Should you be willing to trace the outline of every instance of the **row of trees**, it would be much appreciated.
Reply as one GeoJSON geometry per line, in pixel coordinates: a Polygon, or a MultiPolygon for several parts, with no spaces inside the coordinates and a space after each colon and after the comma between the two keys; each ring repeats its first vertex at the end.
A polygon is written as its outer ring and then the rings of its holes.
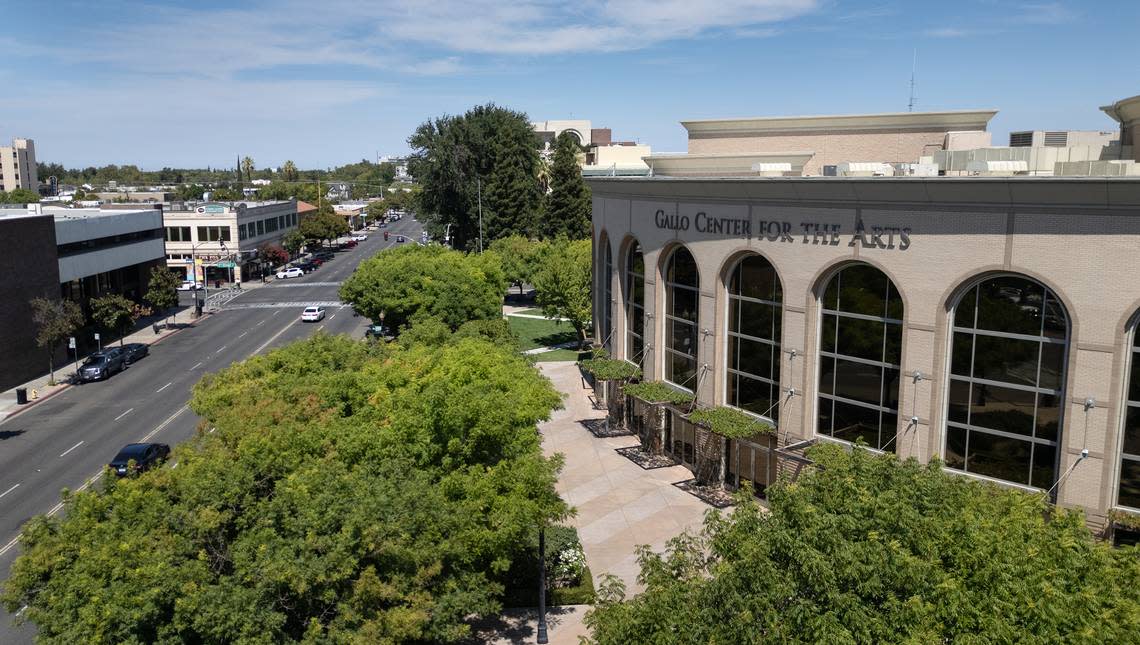
{"type": "Polygon", "coordinates": [[[469,250],[477,248],[482,220],[482,237],[486,242],[511,235],[528,237],[584,239],[590,235],[590,198],[588,189],[582,180],[577,158],[581,150],[575,139],[567,134],[559,137],[551,166],[547,167],[539,152],[539,140],[524,113],[489,104],[473,108],[461,116],[444,116],[424,123],[407,139],[414,152],[409,162],[409,170],[423,190],[419,200],[420,217],[433,237],[440,238],[448,231],[454,248],[469,250]]]}
{"type": "Polygon", "coordinates": [[[575,330],[581,347],[587,343],[587,333],[592,317],[592,287],[591,240],[570,240],[562,236],[552,241],[532,240],[516,234],[493,241],[489,249],[499,257],[507,282],[518,287],[521,295],[524,283],[533,285],[536,292],[536,303],[547,317],[566,320],[575,330]]]}
{"type": "Polygon", "coordinates": [[[40,199],[38,192],[18,188],[10,192],[0,191],[0,204],[21,204],[38,203],[40,199]]]}

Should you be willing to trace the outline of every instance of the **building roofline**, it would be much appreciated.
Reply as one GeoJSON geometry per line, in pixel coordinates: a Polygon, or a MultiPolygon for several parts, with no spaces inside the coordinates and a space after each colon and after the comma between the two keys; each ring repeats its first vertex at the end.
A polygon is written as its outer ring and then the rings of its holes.
{"type": "Polygon", "coordinates": [[[1136,120],[1140,120],[1140,95],[1130,97],[1121,99],[1109,105],[1101,106],[1100,109],[1116,122],[1120,123],[1124,123],[1136,120]]]}
{"type": "Polygon", "coordinates": [[[865,130],[930,127],[942,129],[962,129],[963,125],[984,130],[990,121],[997,113],[997,109],[959,110],[919,112],[901,112],[837,115],[813,115],[729,118],[681,121],[681,125],[687,129],[691,135],[695,133],[763,133],[768,132],[834,130],[838,129],[865,130]]]}

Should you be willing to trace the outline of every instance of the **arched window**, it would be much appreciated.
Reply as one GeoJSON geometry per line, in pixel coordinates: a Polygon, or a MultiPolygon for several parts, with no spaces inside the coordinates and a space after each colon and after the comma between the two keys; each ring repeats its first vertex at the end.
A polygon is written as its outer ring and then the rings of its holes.
{"type": "Polygon", "coordinates": [[[645,353],[645,313],[644,309],[645,297],[645,271],[644,258],[639,244],[635,242],[630,249],[626,264],[625,287],[625,295],[627,339],[625,346],[625,359],[638,365],[642,365],[645,353]]]}
{"type": "Polygon", "coordinates": [[[780,395],[780,345],[782,314],[782,290],[775,268],[764,257],[753,255],[742,259],[732,271],[728,283],[728,319],[726,377],[726,404],[777,420],[780,395]]]}
{"type": "Polygon", "coordinates": [[[894,452],[898,418],[898,403],[902,332],[903,304],[897,289],[884,273],[869,265],[857,264],[843,268],[833,276],[826,287],[822,301],[822,335],[820,345],[820,365],[818,433],[847,441],[863,440],[872,448],[894,452]]]}
{"type": "Polygon", "coordinates": [[[1132,351],[1130,353],[1130,370],[1126,394],[1127,400],[1124,418],[1121,461],[1119,477],[1117,505],[1140,510],[1140,322],[1133,329],[1132,351]]]}
{"type": "Polygon", "coordinates": [[[695,389],[697,362],[699,290],[699,275],[694,258],[686,248],[680,246],[669,256],[665,271],[665,315],[666,325],[665,334],[664,375],[666,380],[684,388],[695,389]]]}
{"type": "Polygon", "coordinates": [[[608,239],[603,236],[604,252],[604,260],[603,283],[601,287],[602,298],[599,313],[601,317],[600,326],[602,344],[607,348],[611,346],[613,327],[613,304],[612,289],[613,267],[611,250],[608,239]]]}
{"type": "Polygon", "coordinates": [[[1019,276],[1002,276],[982,281],[969,289],[960,299],[954,311],[948,404],[945,460],[947,467],[1048,490],[1056,481],[1069,320],[1061,302],[1048,288],[1033,280],[1019,276]]]}

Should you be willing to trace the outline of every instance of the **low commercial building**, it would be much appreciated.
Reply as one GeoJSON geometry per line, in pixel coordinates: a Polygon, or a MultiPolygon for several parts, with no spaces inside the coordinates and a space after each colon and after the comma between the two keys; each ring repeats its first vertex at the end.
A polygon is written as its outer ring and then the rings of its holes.
{"type": "MultiPolygon", "coordinates": [[[[164,264],[164,248],[161,211],[151,209],[138,211],[50,208],[33,205],[25,209],[0,209],[0,271],[5,277],[0,283],[0,336],[8,344],[0,359],[0,389],[7,389],[46,372],[48,365],[47,350],[36,345],[37,329],[31,318],[30,300],[37,297],[64,298],[76,301],[90,316],[89,299],[110,294],[121,294],[137,302],[142,302],[152,268],[164,264]]],[[[94,345],[93,337],[81,333],[77,338],[80,350],[94,345]]],[[[68,358],[65,346],[58,350],[57,365],[68,358]]]]}
{"type": "Polygon", "coordinates": [[[185,280],[215,283],[237,283],[257,277],[263,269],[258,259],[258,248],[265,244],[280,244],[287,233],[298,226],[297,201],[281,201],[186,204],[175,203],[163,212],[165,231],[167,266],[183,275],[185,280]]]}
{"type": "Polygon", "coordinates": [[[9,192],[19,189],[29,190],[34,192],[38,191],[39,183],[35,153],[34,143],[33,139],[17,138],[12,141],[12,146],[0,146],[0,191],[9,192]]]}
{"type": "MultiPolygon", "coordinates": [[[[1121,177],[710,177],[697,175],[640,178],[588,177],[593,194],[595,339],[615,355],[643,366],[646,379],[659,379],[695,394],[701,406],[732,406],[776,427],[779,450],[793,451],[813,442],[864,443],[868,448],[924,461],[941,460],[945,471],[1045,495],[1060,505],[1083,510],[1091,523],[1104,524],[1112,511],[1140,513],[1140,285],[1126,278],[1140,267],[1140,179],[1121,177]]],[[[730,488],[745,480],[771,482],[770,448],[745,439],[720,443],[721,475],[730,488]]],[[[700,451],[693,426],[677,416],[668,426],[665,450],[690,467],[700,451]]],[[[908,143],[910,154],[925,154],[930,131],[908,143]]],[[[843,159],[816,156],[821,146],[813,146],[812,168],[843,159]]],[[[857,158],[884,159],[879,149],[857,158]]]]}

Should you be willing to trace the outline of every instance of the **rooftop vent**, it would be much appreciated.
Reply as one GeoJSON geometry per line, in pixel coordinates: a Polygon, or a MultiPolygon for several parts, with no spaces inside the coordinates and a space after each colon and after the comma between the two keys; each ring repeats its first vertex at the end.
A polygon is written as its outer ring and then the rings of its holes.
{"type": "Polygon", "coordinates": [[[1011,132],[1009,142],[1010,147],[1031,147],[1033,140],[1033,134],[1032,130],[1027,132],[1011,132]]]}
{"type": "Polygon", "coordinates": [[[1045,132],[1043,145],[1047,147],[1066,147],[1068,144],[1068,132],[1062,131],[1057,131],[1053,132],[1045,132]]]}
{"type": "Polygon", "coordinates": [[[1028,173],[1028,162],[1024,160],[974,160],[967,163],[967,172],[972,175],[985,176],[1009,176],[1028,173]]]}
{"type": "Polygon", "coordinates": [[[838,176],[856,177],[894,176],[894,168],[889,164],[878,162],[844,162],[837,165],[837,170],[838,176]]]}
{"type": "Polygon", "coordinates": [[[755,171],[761,176],[784,176],[785,173],[792,173],[792,163],[784,162],[758,162],[751,165],[751,170],[755,171]]]}

